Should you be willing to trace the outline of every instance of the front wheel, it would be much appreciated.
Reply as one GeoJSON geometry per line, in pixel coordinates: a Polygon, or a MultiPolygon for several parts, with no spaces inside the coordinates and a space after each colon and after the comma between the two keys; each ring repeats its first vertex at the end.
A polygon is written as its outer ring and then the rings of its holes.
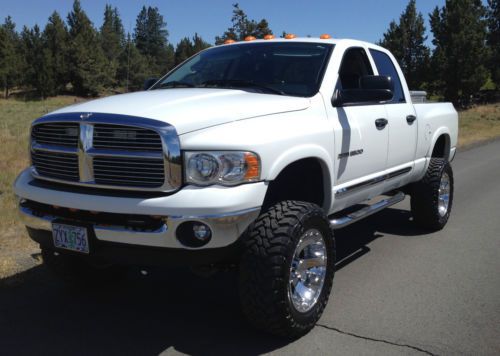
{"type": "Polygon", "coordinates": [[[328,301],[332,286],[335,263],[335,244],[333,232],[325,215],[320,207],[311,203],[292,201],[285,201],[277,204],[261,215],[249,229],[245,243],[245,249],[240,266],[240,298],[243,312],[252,324],[260,329],[273,334],[289,337],[298,337],[310,331],[321,316],[328,301]]]}
{"type": "Polygon", "coordinates": [[[425,175],[422,180],[414,184],[411,190],[411,210],[415,222],[421,227],[436,231],[442,229],[446,224],[449,218],[451,212],[453,201],[454,185],[453,172],[450,164],[446,159],[438,158],[432,158],[425,175]]]}

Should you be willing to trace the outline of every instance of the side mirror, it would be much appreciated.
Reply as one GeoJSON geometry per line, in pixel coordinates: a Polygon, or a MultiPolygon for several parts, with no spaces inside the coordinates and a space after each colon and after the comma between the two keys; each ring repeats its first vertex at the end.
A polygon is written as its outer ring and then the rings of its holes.
{"type": "Polygon", "coordinates": [[[372,76],[364,76],[359,79],[359,88],[355,89],[337,89],[332,98],[332,105],[336,107],[363,104],[370,105],[368,104],[378,103],[390,100],[393,98],[393,83],[390,77],[386,76],[372,76]]]}
{"type": "Polygon", "coordinates": [[[143,90],[147,90],[153,86],[158,80],[158,78],[147,78],[144,83],[143,90]]]}

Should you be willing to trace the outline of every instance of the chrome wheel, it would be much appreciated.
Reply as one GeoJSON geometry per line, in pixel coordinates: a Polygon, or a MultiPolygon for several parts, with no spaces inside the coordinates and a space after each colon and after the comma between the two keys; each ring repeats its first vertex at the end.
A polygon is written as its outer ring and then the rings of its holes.
{"type": "Polygon", "coordinates": [[[445,216],[448,211],[450,195],[450,180],[449,175],[445,172],[443,172],[443,174],[441,178],[440,183],[438,194],[438,209],[440,216],[445,216]]]}
{"type": "Polygon", "coordinates": [[[290,275],[288,287],[288,293],[294,307],[298,312],[305,313],[312,309],[317,302],[324,285],[327,268],[327,255],[324,238],[320,231],[316,229],[310,229],[303,234],[300,239],[295,250],[290,269],[290,275]]]}

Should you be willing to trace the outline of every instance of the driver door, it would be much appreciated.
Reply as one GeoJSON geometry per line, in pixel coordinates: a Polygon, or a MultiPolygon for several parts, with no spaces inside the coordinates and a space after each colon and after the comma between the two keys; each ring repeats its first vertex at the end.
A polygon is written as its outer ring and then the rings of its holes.
{"type": "MultiPolygon", "coordinates": [[[[382,175],[387,166],[388,143],[389,139],[388,128],[380,124],[386,117],[386,110],[383,104],[354,103],[340,107],[336,107],[327,104],[328,117],[333,121],[334,131],[334,192],[336,205],[346,205],[352,200],[357,200],[377,195],[383,191],[383,183],[376,180],[382,175]]],[[[359,80],[362,76],[370,75],[374,73],[365,49],[360,47],[353,47],[346,50],[341,63],[338,82],[336,84],[336,89],[358,89],[360,84],[359,80]]]]}

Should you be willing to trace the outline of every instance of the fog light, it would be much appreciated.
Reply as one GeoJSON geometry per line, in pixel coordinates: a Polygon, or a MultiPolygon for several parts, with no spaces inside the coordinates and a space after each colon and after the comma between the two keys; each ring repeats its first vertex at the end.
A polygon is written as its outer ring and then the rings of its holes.
{"type": "Polygon", "coordinates": [[[194,236],[199,240],[203,241],[210,238],[211,233],[210,230],[207,225],[203,224],[194,224],[193,227],[194,236]]]}
{"type": "Polygon", "coordinates": [[[212,236],[211,230],[209,226],[201,222],[193,221],[189,221],[183,223],[179,225],[176,231],[177,239],[184,245],[188,247],[200,247],[206,245],[210,240],[212,236]]]}

